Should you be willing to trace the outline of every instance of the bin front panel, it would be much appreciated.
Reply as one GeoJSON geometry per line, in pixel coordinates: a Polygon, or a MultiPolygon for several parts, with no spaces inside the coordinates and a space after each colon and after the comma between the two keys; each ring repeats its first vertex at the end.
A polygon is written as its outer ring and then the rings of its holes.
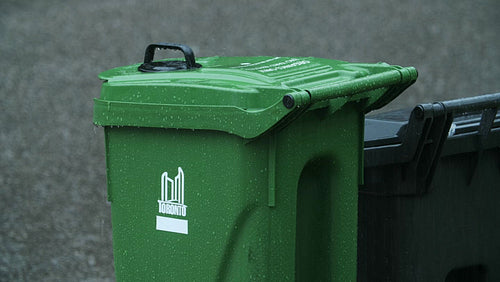
{"type": "Polygon", "coordinates": [[[199,280],[201,276],[215,278],[238,266],[240,276],[250,272],[256,276],[259,272],[250,270],[262,267],[266,243],[268,210],[260,208],[267,204],[267,194],[264,181],[267,177],[266,145],[258,142],[246,144],[235,136],[204,131],[172,130],[122,127],[107,129],[109,184],[109,192],[112,205],[114,249],[117,278],[128,280],[139,280],[146,276],[161,279],[199,280]],[[182,204],[183,210],[174,209],[182,204]]]}

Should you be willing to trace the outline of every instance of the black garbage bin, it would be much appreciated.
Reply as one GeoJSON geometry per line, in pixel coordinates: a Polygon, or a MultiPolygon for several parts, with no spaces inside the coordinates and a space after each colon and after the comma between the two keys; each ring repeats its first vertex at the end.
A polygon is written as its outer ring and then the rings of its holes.
{"type": "Polygon", "coordinates": [[[437,103],[419,105],[411,111],[394,111],[367,118],[365,122],[365,164],[364,185],[360,186],[359,203],[358,258],[358,281],[500,281],[500,115],[497,110],[500,105],[500,93],[437,103]]]}

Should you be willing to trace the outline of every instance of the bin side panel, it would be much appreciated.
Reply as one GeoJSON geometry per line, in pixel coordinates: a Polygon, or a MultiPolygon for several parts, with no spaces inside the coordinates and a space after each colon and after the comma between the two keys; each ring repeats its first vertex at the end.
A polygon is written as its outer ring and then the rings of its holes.
{"type": "Polygon", "coordinates": [[[110,191],[112,195],[113,244],[117,280],[138,281],[148,278],[166,281],[177,279],[184,281],[225,279],[234,280],[248,280],[250,276],[258,280],[261,275],[265,276],[267,236],[267,194],[265,182],[267,175],[266,144],[257,142],[247,144],[234,135],[203,131],[123,127],[108,129],[108,165],[113,170],[110,176],[110,191]]]}
{"type": "Polygon", "coordinates": [[[360,176],[359,164],[362,142],[363,122],[362,105],[352,102],[345,105],[332,115],[326,108],[308,112],[278,134],[276,186],[276,206],[272,214],[271,227],[270,268],[275,280],[285,279],[301,281],[356,281],[357,211],[357,194],[360,176]]]}

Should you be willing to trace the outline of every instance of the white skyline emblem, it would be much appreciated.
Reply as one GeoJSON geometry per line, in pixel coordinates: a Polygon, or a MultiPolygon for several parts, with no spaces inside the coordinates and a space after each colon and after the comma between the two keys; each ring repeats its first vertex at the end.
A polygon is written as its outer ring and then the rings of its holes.
{"type": "MultiPolygon", "coordinates": [[[[163,172],[161,176],[161,197],[158,201],[158,212],[162,214],[186,217],[186,207],[184,203],[184,173],[181,167],[178,167],[178,173],[173,179],[168,177],[168,172],[163,172]]],[[[188,221],[186,220],[167,217],[160,216],[156,216],[157,220],[156,225],[157,230],[172,232],[177,233],[188,234],[187,231],[188,221]]]]}
{"type": "Polygon", "coordinates": [[[161,177],[161,201],[162,201],[174,204],[179,204],[184,205],[184,173],[181,167],[178,167],[178,173],[176,177],[172,179],[168,177],[168,172],[164,172],[161,177]],[[170,200],[169,197],[169,188],[170,186],[170,200]]]}

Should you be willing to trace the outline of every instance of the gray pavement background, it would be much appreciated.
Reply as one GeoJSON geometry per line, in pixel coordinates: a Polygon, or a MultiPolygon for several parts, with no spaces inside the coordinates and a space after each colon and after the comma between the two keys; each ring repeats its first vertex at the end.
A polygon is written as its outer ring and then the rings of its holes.
{"type": "Polygon", "coordinates": [[[419,74],[418,82],[386,108],[410,107],[418,103],[500,92],[500,0],[470,1],[435,0],[342,1],[159,1],[119,0],[57,1],[0,0],[0,281],[114,281],[110,213],[110,207],[106,200],[106,191],[103,131],[92,125],[92,98],[99,96],[100,84],[96,74],[109,68],[141,62],[146,44],[157,42],[179,42],[192,46],[197,56],[244,56],[261,55],[284,56],[311,56],[362,62],[385,61],[392,64],[417,67],[419,74]]]}

